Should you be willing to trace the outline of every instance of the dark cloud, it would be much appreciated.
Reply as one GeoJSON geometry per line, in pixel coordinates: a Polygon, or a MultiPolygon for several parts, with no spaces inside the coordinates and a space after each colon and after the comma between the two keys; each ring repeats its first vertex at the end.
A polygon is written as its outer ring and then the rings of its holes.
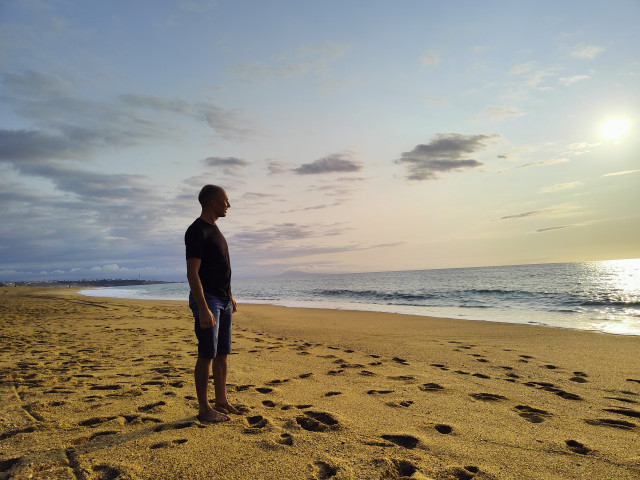
{"type": "Polygon", "coordinates": [[[73,159],[82,158],[82,153],[87,154],[90,150],[86,145],[79,145],[70,138],[59,135],[55,135],[40,131],[28,130],[0,130],[0,162],[6,162],[18,164],[25,162],[37,162],[49,159],[73,159]]]}
{"type": "Polygon", "coordinates": [[[0,161],[15,163],[27,161],[45,161],[50,159],[89,160],[100,151],[151,144],[180,134],[180,128],[176,126],[175,120],[186,117],[209,127],[219,136],[226,139],[238,139],[252,134],[253,130],[238,111],[228,110],[206,102],[195,102],[137,94],[124,94],[111,101],[98,101],[81,97],[70,83],[59,77],[31,71],[20,74],[2,74],[3,89],[0,98],[16,114],[33,124],[30,129],[0,130],[0,161]]]}
{"type": "Polygon", "coordinates": [[[402,153],[401,158],[394,162],[406,166],[408,171],[407,180],[431,180],[439,178],[438,174],[468,168],[475,168],[481,166],[482,162],[464,157],[478,152],[487,148],[487,142],[500,135],[465,135],[454,133],[448,134],[437,134],[430,143],[417,145],[411,152],[402,153]]]}
{"type": "Polygon", "coordinates": [[[248,161],[243,159],[232,157],[208,157],[203,162],[206,166],[215,168],[220,169],[224,174],[233,176],[238,175],[240,171],[245,167],[251,165],[248,161]]]}
{"type": "Polygon", "coordinates": [[[268,160],[267,165],[268,175],[275,175],[284,173],[289,171],[288,166],[283,162],[272,160],[268,160]]]}
{"type": "Polygon", "coordinates": [[[314,255],[367,250],[401,245],[403,242],[380,244],[363,244],[359,243],[335,244],[336,240],[328,241],[328,237],[336,238],[351,229],[342,224],[321,225],[317,224],[282,223],[259,228],[247,228],[229,236],[233,252],[239,253],[242,262],[263,263],[265,259],[286,259],[314,255]]]}
{"type": "Polygon", "coordinates": [[[341,153],[332,154],[307,164],[304,164],[293,170],[295,172],[301,175],[314,174],[337,173],[356,172],[362,169],[363,167],[362,163],[351,159],[349,154],[341,153]]]}
{"type": "Polygon", "coordinates": [[[537,233],[543,232],[561,229],[574,227],[573,226],[575,225],[565,225],[561,226],[549,227],[536,230],[537,233]]]}
{"type": "Polygon", "coordinates": [[[541,210],[537,210],[529,211],[517,214],[505,216],[504,216],[499,219],[504,220],[522,218],[550,213],[552,210],[548,209],[545,209],[541,210]]]}
{"type": "Polygon", "coordinates": [[[207,102],[189,102],[182,99],[174,99],[141,94],[125,94],[118,97],[122,104],[139,109],[150,109],[156,112],[169,113],[191,117],[199,121],[204,120],[217,134],[226,139],[242,139],[255,133],[250,121],[245,118],[239,110],[229,110],[207,102]]]}

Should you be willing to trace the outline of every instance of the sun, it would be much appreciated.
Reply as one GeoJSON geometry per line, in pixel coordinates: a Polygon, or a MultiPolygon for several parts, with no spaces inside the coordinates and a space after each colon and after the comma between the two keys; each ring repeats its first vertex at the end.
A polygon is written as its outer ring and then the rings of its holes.
{"type": "Polygon", "coordinates": [[[612,140],[616,140],[622,137],[628,129],[630,125],[630,121],[622,118],[610,118],[602,125],[601,130],[602,135],[607,139],[612,140]]]}

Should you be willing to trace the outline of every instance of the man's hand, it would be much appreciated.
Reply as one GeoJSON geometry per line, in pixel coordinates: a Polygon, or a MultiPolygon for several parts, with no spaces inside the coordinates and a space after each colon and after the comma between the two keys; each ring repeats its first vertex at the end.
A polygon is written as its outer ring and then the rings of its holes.
{"type": "Polygon", "coordinates": [[[198,314],[200,326],[202,329],[206,329],[211,328],[216,324],[215,318],[207,306],[205,309],[198,308],[198,314]]]}
{"type": "Polygon", "coordinates": [[[231,294],[232,307],[233,305],[232,313],[238,312],[237,311],[237,304],[235,300],[231,294]]]}

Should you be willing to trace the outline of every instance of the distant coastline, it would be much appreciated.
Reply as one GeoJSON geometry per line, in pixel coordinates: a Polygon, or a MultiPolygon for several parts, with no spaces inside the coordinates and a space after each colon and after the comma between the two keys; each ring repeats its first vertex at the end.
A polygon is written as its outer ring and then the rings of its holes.
{"type": "Polygon", "coordinates": [[[0,286],[5,287],[22,286],[45,287],[62,287],[66,288],[87,287],[111,287],[124,286],[145,285],[158,284],[175,283],[155,280],[111,279],[101,279],[68,281],[61,280],[41,281],[0,282],[0,286]]]}

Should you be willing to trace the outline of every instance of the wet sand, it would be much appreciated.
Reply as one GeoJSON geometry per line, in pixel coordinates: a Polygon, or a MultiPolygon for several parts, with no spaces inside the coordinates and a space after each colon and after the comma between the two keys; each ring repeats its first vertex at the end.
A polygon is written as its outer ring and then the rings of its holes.
{"type": "Polygon", "coordinates": [[[232,404],[241,406],[244,413],[223,424],[209,425],[198,422],[193,376],[195,346],[191,314],[185,302],[146,301],[82,297],[71,289],[0,288],[0,479],[329,479],[636,479],[640,477],[640,338],[545,327],[443,319],[362,312],[241,305],[236,317],[228,387],[232,404]]]}

